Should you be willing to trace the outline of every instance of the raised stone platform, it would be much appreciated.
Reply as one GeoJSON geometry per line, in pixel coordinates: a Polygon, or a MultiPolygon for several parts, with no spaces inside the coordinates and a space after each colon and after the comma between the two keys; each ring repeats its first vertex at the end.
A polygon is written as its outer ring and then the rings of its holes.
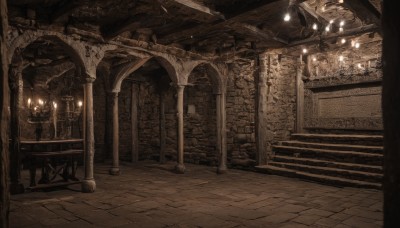
{"type": "Polygon", "coordinates": [[[269,164],[255,167],[260,171],[274,174],[300,178],[338,186],[348,186],[381,189],[382,176],[383,148],[382,143],[384,138],[380,135],[350,135],[328,134],[292,134],[293,141],[283,141],[273,147],[275,155],[269,164]]]}

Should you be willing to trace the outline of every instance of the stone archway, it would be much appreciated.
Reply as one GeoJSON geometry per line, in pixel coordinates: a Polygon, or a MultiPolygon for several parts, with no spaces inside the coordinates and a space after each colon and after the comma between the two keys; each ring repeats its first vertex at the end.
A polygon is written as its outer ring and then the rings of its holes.
{"type": "Polygon", "coordinates": [[[227,162],[226,137],[226,113],[225,109],[226,103],[226,75],[221,73],[224,69],[220,70],[217,66],[211,63],[205,62],[201,62],[194,66],[192,71],[199,67],[203,67],[208,78],[210,79],[213,93],[215,97],[216,119],[216,149],[218,161],[218,166],[217,173],[223,173],[227,171],[226,160],[227,162]]]}

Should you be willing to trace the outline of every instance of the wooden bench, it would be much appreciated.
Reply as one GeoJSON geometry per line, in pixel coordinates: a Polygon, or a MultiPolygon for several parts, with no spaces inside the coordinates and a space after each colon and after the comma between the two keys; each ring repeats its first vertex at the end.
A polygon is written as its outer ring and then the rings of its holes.
{"type": "Polygon", "coordinates": [[[29,164],[30,178],[30,184],[29,189],[33,190],[36,189],[54,187],[80,183],[80,180],[76,177],[76,173],[78,165],[78,160],[83,157],[84,150],[83,149],[83,139],[66,139],[64,140],[52,140],[32,141],[26,140],[21,141],[21,149],[24,153],[29,164]],[[41,174],[40,180],[36,183],[36,170],[38,167],[38,162],[40,162],[41,174]]]}

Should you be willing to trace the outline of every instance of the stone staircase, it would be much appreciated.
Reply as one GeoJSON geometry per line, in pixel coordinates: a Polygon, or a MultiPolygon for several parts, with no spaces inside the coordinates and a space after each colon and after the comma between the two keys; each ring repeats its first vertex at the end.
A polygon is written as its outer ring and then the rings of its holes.
{"type": "Polygon", "coordinates": [[[283,141],[273,146],[274,156],[271,162],[266,165],[257,166],[256,170],[266,173],[300,178],[337,186],[346,186],[381,189],[381,184],[383,173],[382,167],[383,159],[383,137],[380,135],[359,135],[325,134],[292,134],[292,141],[283,141]]]}

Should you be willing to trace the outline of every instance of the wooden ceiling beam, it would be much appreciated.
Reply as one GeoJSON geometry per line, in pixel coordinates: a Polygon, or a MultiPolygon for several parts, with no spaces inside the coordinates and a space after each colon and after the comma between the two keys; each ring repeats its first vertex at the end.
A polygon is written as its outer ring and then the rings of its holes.
{"type": "Polygon", "coordinates": [[[240,11],[240,13],[231,17],[224,21],[214,24],[204,24],[174,33],[169,34],[158,38],[159,43],[168,44],[184,40],[191,39],[198,35],[207,33],[211,31],[220,29],[226,26],[231,26],[233,24],[242,20],[250,13],[257,10],[257,11],[261,12],[272,4],[275,3],[279,3],[283,5],[287,5],[289,1],[285,0],[272,0],[268,1],[261,1],[265,4],[255,8],[251,8],[247,11],[240,11]]]}
{"type": "Polygon", "coordinates": [[[114,24],[110,26],[102,27],[102,34],[105,39],[109,40],[115,37],[124,32],[129,31],[134,31],[141,27],[142,25],[141,21],[147,21],[149,20],[149,16],[143,13],[134,16],[121,22],[114,23],[114,24]]]}
{"type": "Polygon", "coordinates": [[[190,0],[168,0],[163,2],[165,2],[165,4],[177,4],[184,7],[188,8],[202,14],[205,14],[212,17],[220,19],[225,19],[224,15],[219,12],[213,10],[209,8],[194,1],[190,0]]]}
{"type": "Polygon", "coordinates": [[[56,23],[61,21],[68,17],[73,11],[79,7],[82,3],[78,3],[77,1],[72,0],[70,1],[64,2],[55,8],[58,8],[50,15],[51,23],[56,23]]]}
{"type": "Polygon", "coordinates": [[[232,27],[237,29],[235,31],[240,33],[241,31],[245,31],[265,40],[269,41],[274,40],[279,42],[283,44],[288,44],[288,41],[286,41],[282,39],[275,36],[272,31],[264,31],[260,29],[255,26],[249,24],[241,23],[235,23],[232,27]]]}
{"type": "Polygon", "coordinates": [[[319,40],[329,40],[334,39],[340,37],[345,37],[350,36],[357,35],[370,32],[378,32],[379,28],[374,24],[371,24],[363,26],[356,28],[343,31],[345,32],[337,33],[332,33],[327,35],[317,36],[302,40],[294,41],[290,42],[288,46],[294,46],[308,44],[319,42],[321,41],[319,40]]]}
{"type": "Polygon", "coordinates": [[[45,4],[56,3],[60,1],[61,0],[12,0],[10,1],[6,1],[11,5],[33,5],[47,3],[45,4]]]}
{"type": "Polygon", "coordinates": [[[329,21],[330,19],[319,13],[314,9],[306,2],[303,2],[298,5],[307,12],[307,13],[320,22],[325,24],[329,23],[329,21]]]}
{"type": "Polygon", "coordinates": [[[379,11],[371,4],[369,0],[360,0],[354,1],[344,1],[344,6],[353,12],[355,16],[359,18],[364,24],[372,24],[372,23],[379,27],[380,27],[380,19],[381,15],[379,11]]]}

